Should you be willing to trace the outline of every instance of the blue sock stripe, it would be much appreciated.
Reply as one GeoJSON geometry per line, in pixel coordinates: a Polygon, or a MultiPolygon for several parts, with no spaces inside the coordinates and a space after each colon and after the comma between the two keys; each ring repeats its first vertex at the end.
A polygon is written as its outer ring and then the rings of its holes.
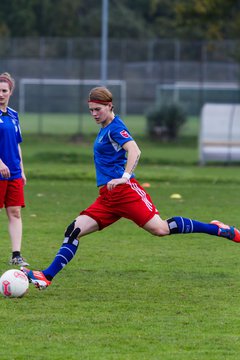
{"type": "Polygon", "coordinates": [[[62,249],[65,249],[69,251],[72,255],[72,257],[75,255],[73,251],[69,248],[65,246],[63,246],[60,248],[60,252],[62,249]]]}
{"type": "Polygon", "coordinates": [[[184,222],[182,217],[179,217],[179,219],[181,223],[181,232],[184,233],[184,222]]]}
{"type": "Polygon", "coordinates": [[[71,259],[68,260],[65,256],[61,254],[57,254],[56,257],[56,258],[59,257],[63,258],[66,262],[66,265],[71,259]]]}
{"type": "Polygon", "coordinates": [[[193,221],[190,219],[189,218],[191,226],[191,231],[190,231],[192,234],[193,230],[193,221]]]}
{"type": "MultiPolygon", "coordinates": [[[[181,230],[178,232],[185,233],[192,233],[194,229],[193,221],[192,220],[187,218],[179,217],[179,221],[181,222],[180,224],[177,222],[179,226],[179,230],[181,230]]],[[[175,219],[176,221],[176,218],[175,219]]]]}

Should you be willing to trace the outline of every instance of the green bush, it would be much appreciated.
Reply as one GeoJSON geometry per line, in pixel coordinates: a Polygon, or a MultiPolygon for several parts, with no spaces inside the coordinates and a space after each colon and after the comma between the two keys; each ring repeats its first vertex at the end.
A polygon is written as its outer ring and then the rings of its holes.
{"type": "Polygon", "coordinates": [[[158,106],[148,111],[146,115],[147,119],[147,127],[148,135],[153,138],[158,138],[164,140],[174,140],[178,137],[180,129],[185,123],[187,119],[186,115],[182,107],[178,104],[173,103],[165,105],[158,106]]]}

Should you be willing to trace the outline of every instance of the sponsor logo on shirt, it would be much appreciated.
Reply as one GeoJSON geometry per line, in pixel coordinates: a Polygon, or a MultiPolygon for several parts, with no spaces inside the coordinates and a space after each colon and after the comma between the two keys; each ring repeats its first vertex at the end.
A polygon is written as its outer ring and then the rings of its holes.
{"type": "Polygon", "coordinates": [[[129,133],[125,130],[123,130],[119,133],[123,136],[121,137],[128,138],[130,137],[129,133]]]}

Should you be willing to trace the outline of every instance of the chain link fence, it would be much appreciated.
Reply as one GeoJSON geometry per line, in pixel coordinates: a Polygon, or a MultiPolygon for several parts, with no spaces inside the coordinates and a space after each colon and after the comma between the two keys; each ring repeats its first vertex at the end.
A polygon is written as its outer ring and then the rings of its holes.
{"type": "MultiPolygon", "coordinates": [[[[190,115],[198,115],[203,104],[208,101],[215,102],[240,103],[240,42],[232,41],[201,42],[168,40],[157,40],[109,39],[108,45],[108,80],[115,81],[126,85],[124,93],[121,86],[110,87],[114,94],[116,103],[128,114],[145,114],[148,109],[158,103],[169,101],[178,101],[190,115]],[[164,86],[168,91],[163,92],[164,86]]],[[[74,113],[87,111],[86,102],[87,93],[92,86],[101,84],[101,38],[0,38],[0,70],[10,72],[16,80],[16,88],[11,105],[19,110],[21,100],[25,103],[24,111],[36,113],[74,113]],[[78,86],[66,86],[65,82],[49,86],[43,82],[47,79],[74,80],[81,80],[78,86]],[[36,79],[36,83],[24,87],[24,93],[20,93],[22,79],[36,79]]]]}

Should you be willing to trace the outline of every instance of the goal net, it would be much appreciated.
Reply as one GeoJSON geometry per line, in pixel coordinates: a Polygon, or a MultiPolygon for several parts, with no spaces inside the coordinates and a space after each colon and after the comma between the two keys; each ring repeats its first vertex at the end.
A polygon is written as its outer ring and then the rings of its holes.
{"type": "Polygon", "coordinates": [[[188,115],[199,115],[202,107],[206,103],[240,103],[240,83],[218,82],[177,82],[172,84],[160,84],[156,86],[156,100],[157,104],[161,104],[178,103],[182,105],[188,115]]]}
{"type": "MultiPolygon", "coordinates": [[[[61,79],[39,78],[22,78],[19,82],[19,112],[23,113],[27,112],[36,113],[84,113],[88,112],[87,101],[88,94],[92,87],[100,86],[102,80],[96,79],[87,80],[89,79],[80,80],[82,79],[61,79]]],[[[126,115],[126,82],[123,80],[108,80],[106,86],[110,87],[114,97],[114,103],[122,116],[126,115]]]]}

